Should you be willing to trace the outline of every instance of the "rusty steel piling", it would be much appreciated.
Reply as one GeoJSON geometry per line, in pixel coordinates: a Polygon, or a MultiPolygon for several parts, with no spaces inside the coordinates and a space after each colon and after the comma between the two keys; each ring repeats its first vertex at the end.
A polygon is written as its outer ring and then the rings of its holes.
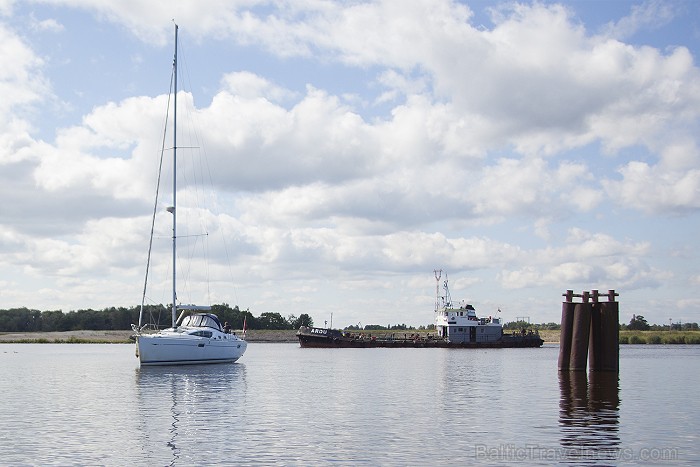
{"type": "MultiPolygon", "coordinates": [[[[562,313],[560,335],[560,350],[558,364],[559,371],[568,371],[571,352],[573,330],[574,304],[569,300],[562,302],[562,313]]],[[[567,291],[572,294],[573,294],[573,291],[567,291]]]]}
{"type": "Polygon", "coordinates": [[[586,371],[591,323],[591,303],[575,303],[574,312],[571,351],[569,367],[569,371],[586,371]]]}
{"type": "Polygon", "coordinates": [[[559,371],[585,371],[587,366],[591,372],[606,371],[619,371],[619,303],[614,300],[618,294],[613,290],[609,290],[607,294],[608,302],[600,302],[601,294],[596,290],[589,292],[585,291],[581,294],[574,294],[572,290],[567,290],[562,307],[562,313],[560,343],[560,351],[558,363],[559,371]],[[582,303],[573,303],[574,296],[582,298],[582,303]]]}

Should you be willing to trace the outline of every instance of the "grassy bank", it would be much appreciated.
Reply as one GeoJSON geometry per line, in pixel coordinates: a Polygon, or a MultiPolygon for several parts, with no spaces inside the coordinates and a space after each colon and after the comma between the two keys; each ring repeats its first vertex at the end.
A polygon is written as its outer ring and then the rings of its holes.
{"type": "MultiPolygon", "coordinates": [[[[700,344],[700,331],[639,331],[621,330],[619,334],[619,340],[620,344],[700,344]]],[[[542,339],[547,343],[559,343],[560,330],[541,330],[539,332],[542,339]]]]}
{"type": "Polygon", "coordinates": [[[700,344],[700,331],[634,331],[624,330],[620,332],[620,344],[700,344]]]}

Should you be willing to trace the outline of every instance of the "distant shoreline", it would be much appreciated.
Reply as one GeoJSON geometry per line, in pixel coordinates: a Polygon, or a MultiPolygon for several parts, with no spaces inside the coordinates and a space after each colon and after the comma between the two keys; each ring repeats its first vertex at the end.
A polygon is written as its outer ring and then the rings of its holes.
{"type": "MultiPolygon", "coordinates": [[[[48,332],[0,333],[0,343],[127,343],[131,343],[130,336],[135,333],[130,330],[109,331],[105,330],[77,330],[76,331],[48,332]]],[[[251,343],[291,343],[298,342],[296,335],[297,330],[247,330],[246,335],[246,340],[251,343]]],[[[546,343],[559,343],[559,331],[541,331],[540,334],[546,343]]],[[[370,335],[374,333],[381,335],[382,331],[365,331],[370,335]]],[[[236,334],[241,335],[242,331],[238,330],[236,334]]],[[[412,330],[410,332],[427,332],[412,330]]]]}
{"type": "MultiPolygon", "coordinates": [[[[0,333],[0,344],[5,343],[131,343],[130,337],[134,332],[130,330],[109,331],[101,330],[78,330],[77,331],[49,332],[0,333]]],[[[620,344],[700,344],[700,331],[636,331],[620,330],[620,344]]],[[[246,341],[253,343],[297,343],[296,330],[247,330],[246,335],[246,341]]],[[[540,330],[539,334],[546,344],[559,344],[560,330],[540,330]]],[[[383,331],[364,331],[368,334],[381,334],[383,331]]],[[[238,330],[236,334],[241,335],[242,331],[238,330]]],[[[411,330],[410,332],[427,332],[411,330]]]]}
{"type": "MultiPolygon", "coordinates": [[[[130,330],[120,330],[116,331],[108,330],[78,330],[74,331],[50,332],[0,333],[0,344],[5,343],[132,343],[129,337],[135,333],[130,330]]],[[[296,330],[247,330],[245,339],[249,342],[277,342],[281,343],[290,342],[297,342],[296,334],[296,330]]],[[[242,335],[242,331],[235,331],[238,335],[242,335]]]]}

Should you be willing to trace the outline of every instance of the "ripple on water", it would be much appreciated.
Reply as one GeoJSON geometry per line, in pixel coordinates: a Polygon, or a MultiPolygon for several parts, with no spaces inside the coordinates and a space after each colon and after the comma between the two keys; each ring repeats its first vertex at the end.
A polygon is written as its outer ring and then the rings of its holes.
{"type": "Polygon", "coordinates": [[[560,375],[557,371],[557,345],[537,349],[465,350],[449,349],[301,349],[295,344],[251,344],[240,363],[225,365],[139,368],[131,345],[20,345],[0,346],[2,406],[0,412],[0,458],[3,464],[82,465],[201,465],[233,463],[271,465],[362,465],[546,464],[557,463],[616,462],[605,459],[606,454],[637,453],[647,447],[678,449],[674,464],[695,465],[700,459],[697,446],[700,414],[695,404],[688,404],[689,390],[700,384],[698,372],[687,370],[700,364],[700,348],[621,348],[620,380],[603,381],[595,375],[560,375]],[[580,455],[561,458],[562,452],[580,455]]]}

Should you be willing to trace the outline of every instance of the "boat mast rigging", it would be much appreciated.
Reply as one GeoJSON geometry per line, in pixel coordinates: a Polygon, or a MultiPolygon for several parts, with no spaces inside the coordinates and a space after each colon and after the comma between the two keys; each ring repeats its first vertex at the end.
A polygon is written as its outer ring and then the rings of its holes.
{"type": "Polygon", "coordinates": [[[173,64],[174,88],[173,131],[173,206],[167,210],[172,213],[172,327],[176,327],[177,311],[176,280],[176,244],[177,238],[176,233],[176,198],[177,194],[176,187],[177,163],[177,95],[178,91],[177,74],[178,29],[178,25],[175,23],[175,44],[173,64]]]}
{"type": "MultiPolygon", "coordinates": [[[[156,217],[158,208],[158,203],[161,184],[161,179],[164,154],[166,150],[165,145],[167,134],[167,125],[169,118],[170,105],[171,97],[173,97],[173,82],[175,78],[176,69],[175,66],[171,74],[168,98],[166,109],[165,127],[163,131],[163,140],[161,145],[160,158],[156,188],[155,198],[152,217],[151,221],[151,225],[144,283],[141,302],[139,316],[138,328],[139,330],[146,326],[143,323],[143,316],[146,298],[152,251],[156,217]]],[[[175,208],[167,208],[168,212],[173,212],[169,210],[175,208]]],[[[176,26],[176,38],[177,36],[177,24],[176,26]]]]}

